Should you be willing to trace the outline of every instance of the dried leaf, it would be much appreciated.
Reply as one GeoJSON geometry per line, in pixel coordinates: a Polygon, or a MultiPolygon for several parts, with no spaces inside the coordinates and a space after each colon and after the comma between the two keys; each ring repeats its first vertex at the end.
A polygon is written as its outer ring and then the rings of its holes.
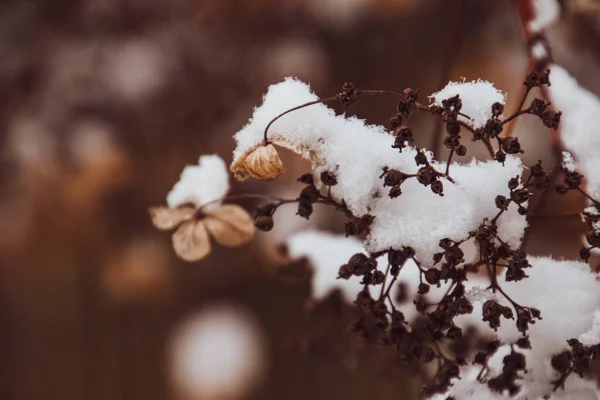
{"type": "Polygon", "coordinates": [[[169,230],[173,229],[186,220],[190,219],[194,215],[195,211],[192,207],[169,208],[164,206],[158,207],[150,207],[149,212],[153,223],[155,227],[161,230],[169,230]]]}
{"type": "Polygon", "coordinates": [[[233,165],[231,169],[237,179],[241,180],[245,180],[248,176],[260,180],[271,180],[276,178],[285,172],[285,167],[282,162],[275,147],[271,144],[258,146],[242,157],[233,165]]]}
{"type": "Polygon", "coordinates": [[[172,241],[174,249],[177,255],[184,260],[190,262],[200,260],[209,254],[211,249],[211,245],[207,230],[202,221],[191,220],[182,224],[172,236],[172,241]]]}
{"type": "Polygon", "coordinates": [[[237,247],[251,240],[254,235],[254,227],[252,219],[248,212],[239,206],[228,204],[222,206],[214,213],[208,214],[203,220],[207,230],[218,243],[224,246],[231,247],[237,247]]]}

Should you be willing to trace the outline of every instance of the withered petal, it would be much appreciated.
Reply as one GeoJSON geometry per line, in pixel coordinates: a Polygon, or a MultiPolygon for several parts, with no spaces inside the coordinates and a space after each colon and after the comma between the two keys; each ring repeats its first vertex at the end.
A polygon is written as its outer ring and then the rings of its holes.
{"type": "Polygon", "coordinates": [[[217,243],[227,247],[236,247],[248,242],[254,237],[254,227],[252,219],[246,210],[239,206],[230,204],[227,204],[220,207],[216,212],[208,214],[203,220],[207,230],[217,243]]]}
{"type": "Polygon", "coordinates": [[[151,207],[149,210],[152,222],[157,229],[164,230],[170,230],[175,228],[183,222],[193,217],[195,210],[191,207],[185,207],[171,208],[164,206],[160,206],[158,207],[151,207]]]}
{"type": "Polygon", "coordinates": [[[173,248],[178,256],[182,259],[189,262],[197,261],[207,256],[211,250],[211,242],[207,230],[202,221],[194,220],[189,220],[181,225],[175,232],[172,237],[173,248]]]}
{"type": "Polygon", "coordinates": [[[285,172],[285,167],[275,147],[271,144],[261,145],[253,149],[244,155],[231,166],[231,170],[236,178],[243,181],[249,177],[259,180],[271,180],[276,178],[285,172]]]}

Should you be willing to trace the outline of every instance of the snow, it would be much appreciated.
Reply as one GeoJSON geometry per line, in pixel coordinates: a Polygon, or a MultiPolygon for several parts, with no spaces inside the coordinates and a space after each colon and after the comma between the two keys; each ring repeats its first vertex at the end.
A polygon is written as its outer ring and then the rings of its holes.
{"type": "Polygon", "coordinates": [[[197,208],[211,202],[206,208],[207,211],[214,210],[218,208],[221,202],[219,200],[225,196],[229,189],[229,173],[223,160],[218,155],[204,155],[199,158],[199,165],[195,166],[186,166],[183,171],[179,180],[175,185],[167,197],[167,204],[172,208],[188,203],[193,203],[197,208]]]}
{"type": "Polygon", "coordinates": [[[575,158],[579,165],[579,169],[586,177],[588,188],[588,193],[594,197],[600,197],[600,159],[597,154],[600,144],[600,132],[597,128],[597,117],[600,113],[600,101],[597,96],[580,86],[574,78],[563,68],[557,65],[551,65],[551,78],[552,85],[548,88],[553,106],[562,113],[560,128],[560,137],[565,147],[575,158]]]}
{"type": "Polygon", "coordinates": [[[470,81],[463,80],[462,82],[450,82],[440,91],[431,95],[432,104],[441,105],[443,101],[459,94],[462,103],[461,113],[468,115],[471,119],[459,115],[459,119],[475,128],[483,127],[492,116],[491,106],[497,102],[504,105],[506,100],[506,95],[494,87],[493,83],[484,80],[470,81]]]}
{"type": "MultiPolygon", "coordinates": [[[[414,179],[407,179],[402,185],[403,195],[391,200],[380,176],[384,166],[414,175],[419,169],[414,160],[417,151],[409,146],[401,152],[391,147],[395,139],[381,126],[370,125],[355,117],[336,116],[333,111],[323,104],[316,104],[287,114],[273,123],[268,133],[271,143],[292,150],[311,162],[314,174],[317,178],[323,170],[331,171],[337,176],[338,184],[332,187],[331,194],[334,199],[344,202],[355,216],[370,214],[376,217],[364,246],[370,253],[408,245],[414,248],[420,261],[427,267],[431,265],[433,254],[439,251],[439,240],[446,237],[461,241],[486,218],[493,218],[498,212],[494,200],[498,194],[509,195],[507,183],[510,178],[522,174],[523,167],[519,158],[508,156],[504,166],[494,161],[483,162],[473,161],[466,165],[452,164],[450,174],[456,185],[443,178],[444,196],[440,197],[414,179]]],[[[284,111],[317,98],[305,83],[289,78],[270,87],[262,105],[256,109],[250,122],[234,136],[237,142],[232,165],[262,142],[265,128],[273,118],[284,111]]],[[[491,114],[491,106],[495,101],[504,102],[504,95],[487,82],[479,81],[475,83],[453,85],[459,92],[464,93],[463,111],[475,111],[474,125],[491,114]]],[[[515,207],[511,207],[498,220],[501,238],[512,247],[518,247],[527,223],[524,217],[519,215],[515,207]]],[[[431,165],[439,172],[445,171],[446,164],[431,161],[431,165]]],[[[427,157],[431,160],[432,154],[427,152],[427,157]]]]}
{"type": "Polygon", "coordinates": [[[564,169],[570,172],[574,172],[578,167],[578,166],[570,152],[564,151],[562,153],[562,165],[564,169]]]}
{"type": "Polygon", "coordinates": [[[364,253],[364,247],[359,241],[351,237],[347,238],[343,236],[312,230],[307,230],[293,234],[288,238],[286,243],[289,256],[293,259],[308,258],[313,270],[312,287],[312,297],[317,300],[322,299],[334,289],[339,289],[347,302],[352,303],[364,286],[360,284],[361,278],[353,276],[349,280],[337,279],[340,266],[348,262],[351,256],[357,253],[364,253]]]}
{"type": "MultiPolygon", "coordinates": [[[[540,398],[552,391],[551,381],[557,378],[557,374],[550,364],[551,356],[569,348],[567,340],[573,338],[580,338],[589,343],[596,339],[600,333],[599,311],[600,301],[600,283],[587,264],[575,261],[560,261],[545,257],[528,257],[532,267],[526,270],[529,277],[519,282],[500,282],[501,286],[510,297],[521,305],[537,308],[542,312],[542,319],[531,325],[528,333],[532,344],[532,350],[518,350],[526,355],[528,372],[520,382],[524,388],[515,398],[516,400],[536,398],[540,398]],[[568,291],[568,295],[560,295],[568,291]]],[[[522,336],[512,320],[503,320],[496,336],[505,343],[513,343],[522,336]]],[[[447,394],[453,394],[460,398],[465,398],[460,395],[463,389],[482,391],[481,384],[471,379],[465,378],[470,376],[470,367],[461,381],[457,381],[447,394]]],[[[474,303],[474,314],[481,313],[481,303],[474,303]]],[[[493,357],[501,360],[504,355],[498,354],[493,357]]],[[[510,306],[504,298],[501,303],[510,306]]],[[[500,362],[497,374],[501,371],[502,366],[500,362]]],[[[495,399],[496,397],[476,397],[495,399]]]]}

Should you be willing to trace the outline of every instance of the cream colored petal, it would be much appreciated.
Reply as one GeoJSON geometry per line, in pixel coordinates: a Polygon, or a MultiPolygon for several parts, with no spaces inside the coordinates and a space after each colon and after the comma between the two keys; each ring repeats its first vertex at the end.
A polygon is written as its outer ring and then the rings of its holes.
{"type": "Polygon", "coordinates": [[[209,254],[211,250],[211,242],[207,230],[202,221],[191,220],[182,224],[173,235],[172,238],[173,247],[177,255],[184,260],[190,262],[200,260],[209,254]]]}
{"type": "Polygon", "coordinates": [[[152,222],[157,229],[164,230],[170,230],[175,228],[184,221],[190,219],[194,215],[195,211],[193,208],[189,207],[171,208],[163,206],[158,207],[151,207],[149,210],[152,222]]]}
{"type": "Polygon", "coordinates": [[[282,162],[275,147],[271,144],[264,145],[260,144],[243,155],[231,165],[230,170],[238,181],[243,181],[250,177],[259,180],[271,180],[276,178],[285,172],[285,167],[282,162]]]}
{"type": "Polygon", "coordinates": [[[276,178],[286,171],[275,147],[271,144],[264,146],[260,146],[247,155],[244,165],[250,176],[259,180],[271,180],[276,178]]]}
{"type": "Polygon", "coordinates": [[[224,246],[231,247],[237,247],[251,240],[254,235],[254,227],[252,219],[248,212],[241,207],[236,205],[229,204],[221,206],[215,213],[208,214],[203,220],[207,230],[218,243],[224,246]]]}
{"type": "Polygon", "coordinates": [[[236,180],[242,182],[248,179],[249,175],[244,165],[246,158],[246,154],[244,154],[234,162],[232,164],[230,167],[230,170],[234,176],[236,180]]]}

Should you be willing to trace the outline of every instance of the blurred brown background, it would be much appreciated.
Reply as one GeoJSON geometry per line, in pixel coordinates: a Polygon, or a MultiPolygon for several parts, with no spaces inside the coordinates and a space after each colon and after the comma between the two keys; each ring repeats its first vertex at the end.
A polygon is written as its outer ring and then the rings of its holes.
{"type": "MultiPolygon", "coordinates": [[[[217,153],[230,161],[234,144],[231,136],[246,122],[268,86],[292,75],[308,82],[319,95],[330,96],[347,80],[362,88],[421,89],[421,102],[451,79],[487,79],[508,94],[508,110],[516,106],[527,64],[527,55],[513,1],[441,0],[98,0],[0,1],[0,400],[177,399],[177,395],[169,380],[168,345],[174,327],[196,310],[214,302],[231,301],[251,309],[263,329],[268,349],[266,374],[249,399],[409,399],[418,393],[418,382],[406,378],[382,379],[368,363],[343,362],[321,350],[315,354],[294,350],[289,339],[315,325],[306,310],[310,283],[279,279],[274,272],[274,250],[286,233],[310,226],[341,231],[339,222],[319,213],[310,223],[298,220],[291,208],[277,216],[278,231],[258,234],[254,244],[235,251],[216,249],[207,260],[191,265],[177,260],[170,247],[170,236],[152,229],[146,209],[162,203],[185,164],[195,164],[199,155],[217,153]]],[[[565,18],[548,32],[555,58],[591,90],[600,93],[599,19],[579,2],[566,3],[565,18]]],[[[527,242],[531,252],[575,258],[582,226],[577,218],[547,218],[552,215],[570,215],[579,210],[580,200],[549,194],[537,210],[527,242]]],[[[528,165],[540,158],[551,167],[556,161],[550,134],[538,121],[524,119],[515,129],[526,150],[524,157],[528,165]]],[[[274,184],[252,182],[234,186],[233,191],[296,193],[295,179],[307,166],[289,156],[290,174],[274,184]]],[[[364,100],[353,111],[375,123],[386,123],[395,106],[386,98],[364,100]]],[[[418,146],[431,146],[435,129],[434,121],[417,117],[414,128],[418,146]]],[[[344,339],[344,321],[335,321],[322,331],[344,339]]],[[[475,146],[468,155],[486,156],[475,146]]]]}

